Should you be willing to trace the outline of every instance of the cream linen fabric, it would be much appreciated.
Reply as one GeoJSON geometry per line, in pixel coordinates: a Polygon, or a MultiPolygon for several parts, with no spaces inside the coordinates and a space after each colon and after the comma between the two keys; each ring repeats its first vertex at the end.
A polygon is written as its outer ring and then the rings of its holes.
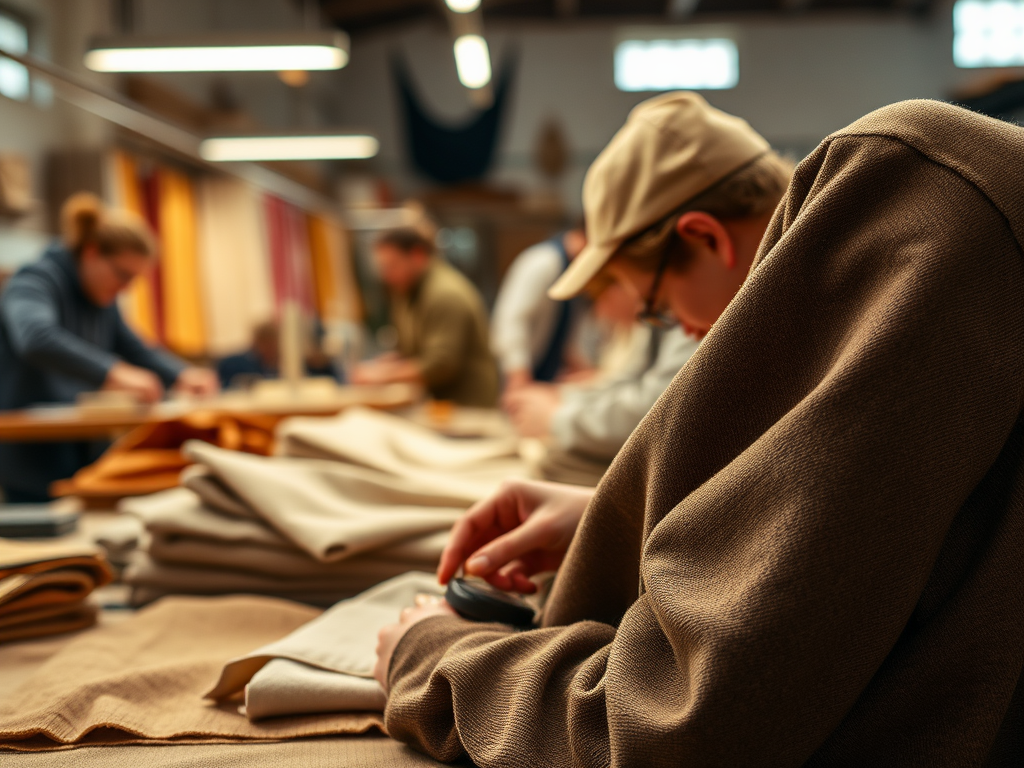
{"type": "Polygon", "coordinates": [[[20,687],[0,700],[0,748],[33,751],[58,749],[80,744],[235,742],[246,740],[274,740],[339,733],[361,733],[380,724],[379,714],[353,713],[280,718],[255,725],[238,713],[238,701],[227,701],[216,707],[203,701],[203,692],[220,672],[225,658],[233,658],[286,635],[320,614],[316,609],[270,598],[237,596],[221,598],[168,598],[122,622],[91,630],[71,641],[25,679],[20,687]]]}
{"type": "Polygon", "coordinates": [[[372,677],[378,631],[399,619],[400,610],[413,604],[417,594],[444,594],[433,573],[411,572],[392,579],[336,606],[286,637],[231,662],[225,667],[218,683],[206,696],[218,701],[246,689],[246,713],[253,720],[274,715],[383,708],[386,698],[372,677]]]}
{"type": "Polygon", "coordinates": [[[449,528],[463,514],[466,504],[453,504],[459,501],[450,494],[444,497],[426,497],[404,483],[333,462],[301,460],[279,457],[271,459],[220,449],[204,443],[190,441],[182,448],[186,455],[210,469],[218,482],[272,527],[314,558],[324,561],[336,560],[449,528]]]}
{"type": "Polygon", "coordinates": [[[296,417],[282,422],[278,429],[279,451],[288,456],[329,459],[375,469],[414,484],[424,494],[457,495],[468,505],[491,494],[503,480],[512,477],[525,477],[528,470],[518,454],[518,441],[513,437],[464,440],[439,435],[429,429],[392,415],[366,409],[353,408],[332,419],[296,417]]]}

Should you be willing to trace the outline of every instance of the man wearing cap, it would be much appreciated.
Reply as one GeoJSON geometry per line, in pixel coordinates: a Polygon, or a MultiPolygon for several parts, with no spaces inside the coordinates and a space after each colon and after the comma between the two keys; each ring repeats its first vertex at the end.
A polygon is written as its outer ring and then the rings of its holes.
{"type": "Polygon", "coordinates": [[[550,435],[553,447],[542,470],[544,477],[594,483],[695,350],[697,343],[743,283],[770,216],[789,181],[792,166],[770,150],[766,141],[742,121],[710,108],[698,95],[675,92],[644,102],[596,160],[584,181],[584,202],[588,231],[588,245],[550,291],[553,298],[565,299],[577,294],[602,271],[633,291],[639,308],[648,302],[642,319],[652,326],[648,364],[634,375],[619,377],[597,388],[531,387],[509,398],[513,419],[522,434],[532,437],[550,435]],[[650,306],[649,295],[635,292],[638,282],[669,294],[685,296],[688,310],[682,329],[655,312],[664,308],[650,306]]]}
{"type": "MultiPolygon", "coordinates": [[[[526,575],[559,567],[538,629],[467,622],[441,604],[420,605],[379,636],[377,675],[390,690],[384,719],[388,734],[444,760],[467,757],[479,766],[937,766],[1019,766],[1024,764],[1024,314],[1024,217],[1018,169],[1024,164],[1024,129],[941,102],[917,100],[885,106],[826,138],[798,167],[743,284],[691,359],[630,438],[595,492],[547,484],[513,485],[474,508],[454,531],[438,572],[443,582],[461,562],[499,586],[525,587],[526,575]]],[[[654,276],[615,254],[605,260],[645,296],[648,317],[670,312],[695,333],[707,332],[730,283],[706,261],[723,236],[737,261],[751,232],[727,221],[720,229],[688,208],[670,228],[703,232],[704,241],[681,235],[689,252],[658,258],[654,276]],[[698,298],[678,278],[681,257],[683,274],[707,274],[710,290],[698,298]]],[[[643,105],[629,121],[649,117],[643,105]]]]}

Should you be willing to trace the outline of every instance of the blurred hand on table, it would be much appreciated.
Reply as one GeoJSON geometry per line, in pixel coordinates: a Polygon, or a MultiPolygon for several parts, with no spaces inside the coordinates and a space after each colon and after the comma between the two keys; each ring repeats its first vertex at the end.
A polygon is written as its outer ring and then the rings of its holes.
{"type": "Polygon", "coordinates": [[[561,402],[561,395],[557,386],[549,384],[531,384],[506,393],[503,399],[503,405],[520,436],[527,437],[543,437],[549,434],[553,418],[561,402]]]}
{"type": "Polygon", "coordinates": [[[152,371],[123,362],[119,360],[111,366],[101,387],[101,391],[123,392],[128,394],[140,403],[149,404],[159,402],[163,397],[164,389],[159,377],[152,371]]]}
{"type": "Polygon", "coordinates": [[[219,379],[215,371],[207,368],[195,367],[187,367],[180,373],[174,387],[175,392],[191,396],[203,398],[215,395],[220,391],[219,379]]]}

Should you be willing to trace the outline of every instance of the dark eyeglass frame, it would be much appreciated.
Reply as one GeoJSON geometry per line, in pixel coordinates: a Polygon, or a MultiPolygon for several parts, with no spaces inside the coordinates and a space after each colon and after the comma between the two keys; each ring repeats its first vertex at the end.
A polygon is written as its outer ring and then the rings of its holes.
{"type": "Polygon", "coordinates": [[[637,321],[656,329],[669,329],[678,325],[678,321],[674,316],[655,309],[655,304],[662,280],[669,263],[671,255],[671,248],[664,247],[649,294],[645,301],[643,309],[637,315],[637,321]]]}

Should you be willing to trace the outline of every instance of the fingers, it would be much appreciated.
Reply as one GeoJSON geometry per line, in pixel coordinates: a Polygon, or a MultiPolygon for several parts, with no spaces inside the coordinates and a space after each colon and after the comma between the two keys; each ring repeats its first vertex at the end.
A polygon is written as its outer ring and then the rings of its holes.
{"type": "Polygon", "coordinates": [[[482,545],[503,533],[501,521],[508,518],[501,514],[502,507],[515,507],[515,502],[509,498],[513,492],[507,487],[503,487],[496,495],[476,504],[454,526],[447,545],[442,553],[438,569],[438,576],[440,584],[446,584],[468,557],[482,545]]]}
{"type": "Polygon", "coordinates": [[[529,519],[527,522],[502,535],[477,550],[465,564],[465,569],[468,574],[483,577],[488,576],[504,566],[534,550],[543,548],[547,543],[546,539],[549,535],[548,527],[529,519]]]}

